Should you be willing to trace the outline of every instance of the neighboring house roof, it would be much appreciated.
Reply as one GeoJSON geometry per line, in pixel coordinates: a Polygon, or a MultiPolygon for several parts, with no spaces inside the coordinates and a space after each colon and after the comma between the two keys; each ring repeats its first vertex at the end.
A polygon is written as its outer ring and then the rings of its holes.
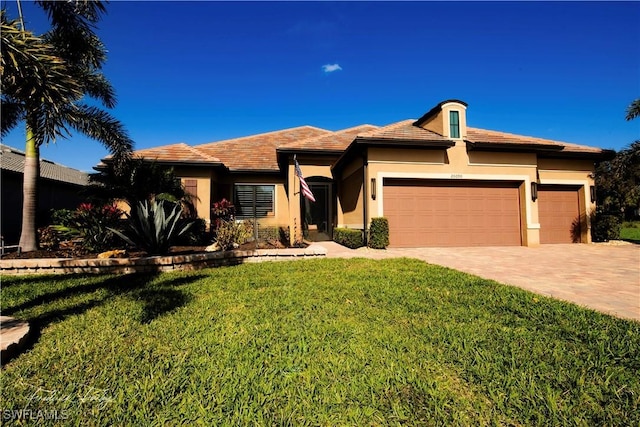
{"type": "Polygon", "coordinates": [[[283,152],[297,152],[301,151],[312,152],[343,152],[353,141],[358,135],[378,129],[378,126],[366,124],[310,138],[283,144],[279,146],[278,151],[283,152]]]}
{"type": "Polygon", "coordinates": [[[602,154],[605,150],[598,148],[551,140],[496,131],[467,127],[467,134],[466,141],[473,146],[488,148],[494,147],[497,149],[509,146],[516,148],[537,148],[562,153],[571,153],[602,154]]]}
{"type": "MultiPolygon", "coordinates": [[[[84,186],[88,184],[89,176],[87,173],[55,163],[45,159],[40,159],[40,178],[84,186]]],[[[25,153],[21,151],[0,143],[0,169],[23,174],[25,161],[25,153]]]]}
{"type": "Polygon", "coordinates": [[[230,171],[279,171],[276,149],[286,144],[327,134],[334,134],[330,131],[310,126],[302,126],[294,128],[216,142],[198,145],[193,148],[210,156],[214,156],[220,159],[230,171]]]}

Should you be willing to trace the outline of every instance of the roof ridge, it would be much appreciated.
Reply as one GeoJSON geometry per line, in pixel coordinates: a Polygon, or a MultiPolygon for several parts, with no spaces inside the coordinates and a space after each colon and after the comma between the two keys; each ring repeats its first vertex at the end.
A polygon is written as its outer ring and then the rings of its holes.
{"type": "MultiPolygon", "coordinates": [[[[329,130],[330,134],[325,134],[308,137],[301,140],[292,141],[279,145],[278,149],[287,147],[293,145],[300,145],[310,141],[323,139],[329,137],[333,135],[338,135],[343,134],[356,129],[362,127],[368,126],[378,128],[378,126],[366,124],[358,125],[336,131],[330,131],[329,130]]],[[[324,129],[316,128],[322,130],[324,129]]]]}
{"type": "Polygon", "coordinates": [[[184,144],[187,149],[193,153],[199,156],[201,156],[207,159],[208,160],[216,162],[221,162],[221,160],[215,157],[209,155],[201,151],[196,148],[185,143],[181,143],[184,144]]]}
{"type": "Polygon", "coordinates": [[[387,125],[377,127],[377,128],[358,135],[358,137],[365,137],[378,132],[382,132],[400,127],[410,122],[412,123],[415,122],[415,119],[406,119],[400,121],[391,123],[387,125]]]}
{"type": "Polygon", "coordinates": [[[326,132],[332,132],[332,131],[309,125],[303,125],[279,130],[270,131],[256,134],[255,134],[215,141],[199,144],[192,146],[195,148],[204,146],[208,146],[224,142],[236,141],[240,141],[244,139],[259,137],[281,133],[306,128],[320,130],[326,132]]]}

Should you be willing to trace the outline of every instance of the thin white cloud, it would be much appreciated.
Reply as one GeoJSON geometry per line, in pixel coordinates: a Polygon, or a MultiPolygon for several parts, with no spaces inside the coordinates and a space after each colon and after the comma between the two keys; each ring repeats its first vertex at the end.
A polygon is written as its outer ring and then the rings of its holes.
{"type": "Polygon", "coordinates": [[[322,66],[322,68],[325,73],[329,73],[337,71],[342,70],[342,68],[339,64],[335,63],[337,64],[326,64],[322,66]]]}

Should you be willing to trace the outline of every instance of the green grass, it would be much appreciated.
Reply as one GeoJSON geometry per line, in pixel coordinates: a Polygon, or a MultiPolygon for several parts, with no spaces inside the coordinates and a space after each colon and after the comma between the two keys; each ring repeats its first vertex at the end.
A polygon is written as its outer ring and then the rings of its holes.
{"type": "Polygon", "coordinates": [[[640,221],[633,222],[624,222],[621,229],[620,234],[620,239],[630,241],[635,243],[640,244],[640,221]]]}
{"type": "Polygon", "coordinates": [[[2,314],[31,320],[42,332],[31,350],[9,363],[1,372],[1,409],[61,410],[67,425],[324,425],[639,425],[640,417],[640,323],[615,318],[456,271],[409,259],[375,260],[354,259],[252,264],[210,270],[159,275],[2,278],[2,314]]]}

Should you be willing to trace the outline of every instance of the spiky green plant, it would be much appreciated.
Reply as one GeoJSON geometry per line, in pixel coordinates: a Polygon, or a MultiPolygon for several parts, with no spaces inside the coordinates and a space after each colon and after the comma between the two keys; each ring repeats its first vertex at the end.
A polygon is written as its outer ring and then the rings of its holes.
{"type": "Polygon", "coordinates": [[[129,244],[152,255],[166,254],[177,238],[185,234],[192,227],[193,221],[184,222],[181,218],[182,210],[180,204],[164,201],[151,201],[145,200],[138,203],[129,216],[123,233],[114,229],[110,229],[129,244]]]}

